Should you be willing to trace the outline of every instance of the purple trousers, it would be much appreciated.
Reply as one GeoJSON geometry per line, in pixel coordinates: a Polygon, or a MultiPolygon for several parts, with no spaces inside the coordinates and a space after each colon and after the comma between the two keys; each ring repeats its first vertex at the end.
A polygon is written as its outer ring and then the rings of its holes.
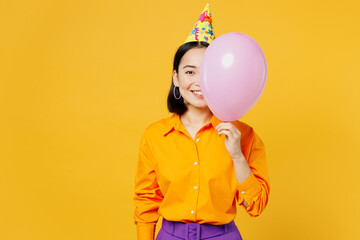
{"type": "Polygon", "coordinates": [[[204,223],[205,224],[191,223],[186,223],[173,221],[169,221],[163,218],[162,222],[162,226],[155,240],[201,240],[205,239],[214,240],[242,240],[241,235],[234,221],[234,220],[227,224],[221,225],[215,225],[204,223]]]}

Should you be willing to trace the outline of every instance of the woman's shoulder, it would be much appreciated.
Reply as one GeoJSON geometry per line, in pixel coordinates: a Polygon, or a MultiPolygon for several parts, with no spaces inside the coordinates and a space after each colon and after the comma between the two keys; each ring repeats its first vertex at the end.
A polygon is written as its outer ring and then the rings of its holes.
{"type": "Polygon", "coordinates": [[[246,123],[242,121],[239,120],[235,120],[237,121],[232,122],[239,130],[240,131],[242,136],[247,138],[254,139],[260,139],[259,135],[257,133],[253,127],[246,123]]]}
{"type": "Polygon", "coordinates": [[[246,123],[242,121],[238,120],[231,122],[239,129],[242,134],[249,134],[253,132],[254,131],[253,127],[246,123]]]}
{"type": "Polygon", "coordinates": [[[145,132],[147,132],[153,134],[165,132],[167,130],[171,127],[172,127],[173,118],[176,117],[175,114],[172,114],[172,115],[155,120],[150,121],[150,122],[145,128],[145,132]]]}

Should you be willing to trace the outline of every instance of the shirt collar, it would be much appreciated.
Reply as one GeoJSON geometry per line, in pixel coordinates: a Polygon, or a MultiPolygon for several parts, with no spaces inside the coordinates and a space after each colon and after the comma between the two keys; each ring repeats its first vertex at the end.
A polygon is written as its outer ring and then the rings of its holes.
{"type": "MultiPolygon", "coordinates": [[[[173,113],[167,120],[164,131],[164,136],[170,132],[173,129],[181,131],[182,129],[184,132],[185,128],[181,121],[180,116],[179,114],[175,113],[173,113]]],[[[214,127],[216,127],[219,123],[223,122],[220,120],[213,114],[208,124],[209,126],[210,124],[214,127]]]]}

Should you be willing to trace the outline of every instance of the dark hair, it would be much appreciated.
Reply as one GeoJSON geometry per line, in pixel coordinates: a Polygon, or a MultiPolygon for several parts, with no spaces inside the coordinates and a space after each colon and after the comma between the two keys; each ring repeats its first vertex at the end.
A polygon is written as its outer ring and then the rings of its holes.
{"type": "MultiPolygon", "coordinates": [[[[186,52],[193,48],[197,48],[208,47],[209,43],[201,41],[200,42],[196,41],[193,41],[185,43],[179,47],[174,57],[173,68],[173,72],[175,69],[178,74],[178,70],[180,62],[182,58],[186,52]]],[[[186,112],[187,108],[184,103],[184,100],[182,96],[179,100],[175,99],[174,95],[173,90],[175,86],[174,85],[173,80],[171,80],[171,85],[169,93],[167,99],[167,106],[169,111],[173,113],[177,113],[181,115],[186,112]]],[[[178,87],[175,91],[176,96],[180,95],[178,87]]]]}

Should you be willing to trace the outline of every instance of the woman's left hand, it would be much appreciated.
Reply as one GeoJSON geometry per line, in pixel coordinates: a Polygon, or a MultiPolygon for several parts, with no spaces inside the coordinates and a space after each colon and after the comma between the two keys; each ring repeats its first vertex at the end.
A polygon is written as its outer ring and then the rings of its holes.
{"type": "Polygon", "coordinates": [[[214,129],[218,130],[218,134],[224,134],[225,136],[225,145],[227,149],[233,160],[235,159],[239,159],[243,157],[243,152],[242,154],[240,139],[241,141],[241,132],[230,122],[220,122],[214,129]]]}

